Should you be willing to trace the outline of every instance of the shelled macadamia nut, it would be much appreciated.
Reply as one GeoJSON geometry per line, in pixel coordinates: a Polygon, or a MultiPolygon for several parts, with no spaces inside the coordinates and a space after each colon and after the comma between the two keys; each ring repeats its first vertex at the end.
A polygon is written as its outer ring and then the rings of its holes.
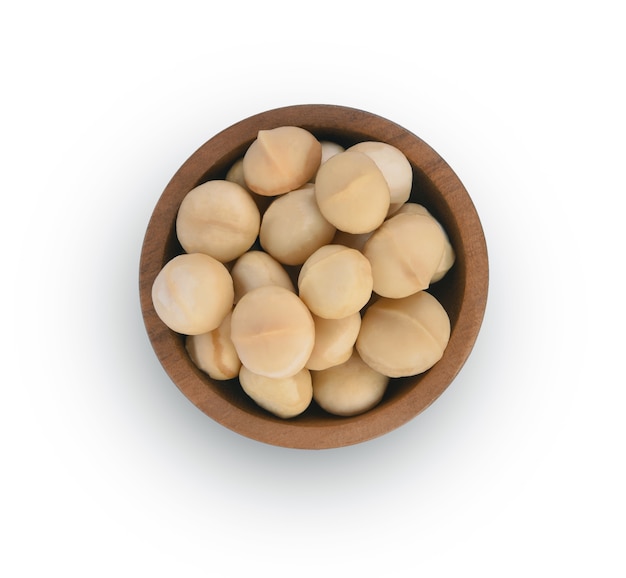
{"type": "Polygon", "coordinates": [[[261,223],[259,239],[262,247],[278,261],[287,265],[301,265],[314,251],[330,242],[335,234],[336,228],[325,219],[318,208],[313,185],[309,184],[301,188],[287,193],[275,199],[265,212],[261,223]]]}
{"type": "Polygon", "coordinates": [[[300,297],[313,314],[326,319],[338,319],[349,316],[358,311],[367,303],[371,296],[373,284],[372,269],[367,258],[357,250],[339,245],[325,245],[312,254],[303,265],[298,278],[298,287],[300,297]]]}
{"type": "Polygon", "coordinates": [[[411,165],[405,155],[397,148],[387,143],[372,141],[364,141],[352,146],[346,150],[362,152],[371,158],[382,172],[389,187],[390,193],[390,203],[393,205],[400,203],[404,203],[409,199],[413,182],[413,173],[411,165]]]}
{"type": "Polygon", "coordinates": [[[179,242],[187,253],[205,253],[225,263],[237,258],[252,246],[258,235],[260,227],[260,213],[250,194],[241,186],[233,182],[222,180],[213,180],[200,185],[191,190],[184,198],[180,206],[176,221],[176,231],[179,242]]]}
{"type": "Polygon", "coordinates": [[[435,297],[423,291],[401,299],[380,298],[368,308],[363,317],[360,332],[355,346],[363,360],[373,369],[390,377],[403,377],[419,374],[429,369],[442,357],[450,336],[450,320],[445,310],[435,297]]]}
{"type": "Polygon", "coordinates": [[[315,344],[310,357],[306,364],[307,368],[313,370],[322,370],[343,363],[351,356],[359,331],[361,323],[361,317],[359,311],[351,315],[340,319],[325,319],[314,315],[315,333],[315,344]]]}
{"type": "MultiPolygon", "coordinates": [[[[431,280],[431,284],[441,280],[451,268],[455,261],[456,255],[443,226],[435,219],[444,234],[444,252],[442,258],[432,279],[431,280]]],[[[396,213],[397,214],[419,214],[431,216],[434,219],[429,211],[424,206],[417,203],[404,203],[396,213]]]]}
{"type": "Polygon", "coordinates": [[[250,250],[237,259],[231,270],[231,274],[233,281],[235,294],[234,298],[235,304],[239,301],[243,295],[256,288],[271,285],[275,285],[283,287],[291,292],[295,293],[295,287],[289,275],[282,265],[270,255],[262,251],[250,250]]]}
{"type": "Polygon", "coordinates": [[[355,350],[350,358],[343,363],[321,371],[312,371],[313,397],[317,404],[329,413],[341,416],[353,416],[366,412],[379,404],[383,397],[390,379],[376,371],[363,362],[355,350]]]}
{"type": "Polygon", "coordinates": [[[230,182],[233,182],[241,186],[249,192],[252,192],[248,188],[244,178],[243,167],[243,156],[234,162],[228,170],[224,179],[230,182]]]}
{"type": "Polygon", "coordinates": [[[282,378],[272,378],[255,374],[242,365],[239,376],[242,389],[250,397],[261,407],[281,418],[288,419],[303,413],[308,407],[312,400],[312,378],[308,369],[302,369],[293,376],[282,378]]]}
{"type": "Polygon", "coordinates": [[[234,346],[230,337],[231,327],[231,312],[224,319],[219,327],[210,332],[197,335],[191,335],[187,336],[185,344],[190,357],[196,366],[215,380],[229,380],[238,376],[241,364],[234,346]]]}
{"type": "Polygon", "coordinates": [[[344,147],[334,142],[324,140],[320,142],[322,147],[322,151],[321,164],[322,164],[337,154],[345,151],[344,147]]]}
{"type": "Polygon", "coordinates": [[[313,319],[307,307],[293,292],[278,286],[265,286],[254,289],[243,296],[236,305],[232,313],[231,330],[231,338],[242,364],[254,373],[268,377],[281,378],[293,376],[304,367],[312,352],[315,339],[315,331],[313,319]]]}
{"type": "Polygon", "coordinates": [[[272,201],[273,197],[262,196],[250,190],[245,181],[243,170],[243,156],[236,161],[232,165],[225,176],[225,180],[236,183],[244,188],[251,196],[257,206],[261,215],[262,215],[272,201]]]}
{"type": "Polygon", "coordinates": [[[365,154],[355,151],[345,151],[334,156],[321,165],[315,180],[315,192],[318,205],[323,216],[338,229],[350,233],[358,234],[374,231],[384,220],[390,207],[390,195],[389,188],[383,174],[373,160],[365,154]]]}
{"type": "Polygon", "coordinates": [[[418,214],[400,214],[392,217],[386,221],[372,235],[365,244],[363,252],[371,264],[373,277],[373,290],[382,297],[401,298],[429,287],[431,281],[441,261],[444,252],[445,236],[440,226],[432,217],[418,214]]]}
{"type": "Polygon", "coordinates": [[[172,330],[182,334],[191,335],[206,333],[218,327],[232,308],[234,295],[232,278],[224,265],[213,257],[200,253],[181,254],[165,264],[155,279],[152,288],[152,299],[155,310],[160,319],[172,330]]]}
{"type": "Polygon", "coordinates": [[[315,174],[321,163],[322,147],[319,141],[308,131],[302,128],[293,126],[284,126],[277,128],[259,131],[256,140],[250,145],[243,158],[243,170],[246,183],[251,190],[263,196],[275,196],[297,189],[309,181],[315,174]]]}

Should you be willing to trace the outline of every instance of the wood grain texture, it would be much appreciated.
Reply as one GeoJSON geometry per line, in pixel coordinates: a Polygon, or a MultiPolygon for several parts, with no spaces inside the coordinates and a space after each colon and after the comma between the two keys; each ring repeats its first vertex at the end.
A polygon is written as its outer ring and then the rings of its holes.
{"type": "Polygon", "coordinates": [[[142,312],[147,332],[155,352],[168,375],[184,395],[209,417],[244,436],[266,443],[290,448],[319,449],[338,447],[359,443],[387,433],[412,419],[436,400],[455,378],[470,354],[480,329],[486,307],[489,277],[487,248],[480,220],[468,192],[451,168],[431,147],[414,134],[389,120],[361,110],[331,105],[296,105],[268,111],[248,118],[220,132],[199,148],[176,172],[158,200],[146,230],[139,266],[139,289],[142,312]],[[366,140],[388,142],[403,151],[413,167],[414,183],[410,201],[425,205],[445,228],[456,253],[456,263],[446,276],[428,290],[442,302],[450,317],[452,328],[450,340],[442,359],[430,370],[419,376],[392,380],[383,401],[374,409],[362,415],[346,418],[329,415],[313,404],[303,415],[287,420],[279,419],[260,408],[245,395],[236,380],[222,382],[213,380],[196,368],[188,356],[184,346],[184,337],[168,329],[157,316],[152,305],[151,290],[155,277],[167,261],[183,252],[176,239],[175,222],[178,207],[188,191],[209,179],[222,178],[233,162],[242,156],[259,131],[286,125],[300,126],[312,132],[315,136],[347,146],[366,140]]]}

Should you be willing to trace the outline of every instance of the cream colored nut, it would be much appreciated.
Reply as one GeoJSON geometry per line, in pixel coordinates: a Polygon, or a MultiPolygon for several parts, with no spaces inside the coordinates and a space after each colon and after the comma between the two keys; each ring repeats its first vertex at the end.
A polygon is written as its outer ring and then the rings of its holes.
{"type": "Polygon", "coordinates": [[[243,157],[235,161],[225,176],[225,180],[236,183],[248,191],[258,208],[261,215],[262,215],[271,203],[273,199],[272,197],[262,196],[249,189],[245,180],[243,169],[243,157]]]}
{"type": "Polygon", "coordinates": [[[341,319],[325,319],[314,315],[315,333],[315,344],[311,355],[306,364],[307,368],[313,370],[322,370],[343,363],[348,360],[352,353],[359,331],[361,323],[361,315],[357,312],[349,316],[341,319]]]}
{"type": "Polygon", "coordinates": [[[315,192],[318,205],[323,216],[338,229],[350,233],[357,234],[370,232],[377,228],[384,220],[390,207],[390,193],[386,180],[374,161],[364,153],[353,151],[345,151],[332,157],[321,166],[315,179],[315,192]]]}
{"type": "Polygon", "coordinates": [[[212,257],[199,253],[183,254],[173,258],[161,269],[152,286],[152,299],[155,310],[160,319],[172,330],[187,335],[194,335],[209,332],[218,327],[232,308],[234,295],[232,278],[224,265],[212,257]]]}
{"type": "Polygon", "coordinates": [[[357,144],[346,150],[362,152],[371,158],[382,172],[389,187],[390,193],[390,201],[392,205],[405,202],[409,199],[412,187],[413,179],[413,173],[411,165],[405,155],[397,148],[387,143],[372,141],[366,141],[357,144]]]}
{"type": "Polygon", "coordinates": [[[223,180],[213,180],[200,185],[189,192],[184,198],[179,209],[176,222],[176,230],[179,241],[187,253],[205,253],[225,263],[238,257],[252,246],[258,235],[260,227],[260,213],[249,193],[243,188],[235,183],[223,180]]]}
{"type": "MultiPolygon", "coordinates": [[[[454,264],[455,260],[455,253],[443,226],[437,221],[436,221],[444,233],[444,250],[442,258],[431,280],[431,284],[441,280],[454,264]]],[[[419,214],[431,216],[434,219],[429,211],[422,205],[415,203],[404,203],[396,214],[419,214]]]]}
{"type": "Polygon", "coordinates": [[[361,328],[355,347],[363,360],[373,369],[390,377],[403,377],[419,374],[431,368],[442,356],[450,338],[450,323],[448,315],[437,299],[424,290],[402,299],[381,298],[369,307],[363,317],[361,328]]]}
{"type": "Polygon", "coordinates": [[[261,407],[281,418],[292,418],[304,412],[310,404],[312,399],[312,380],[309,370],[303,369],[294,375],[286,378],[271,378],[259,375],[252,372],[243,365],[240,371],[239,378],[242,388],[246,394],[250,397],[261,407]]]}
{"type": "Polygon", "coordinates": [[[187,336],[185,345],[188,353],[195,365],[215,380],[229,380],[238,376],[241,364],[230,337],[231,327],[231,312],[224,319],[219,327],[210,332],[197,335],[191,335],[187,336]]]}
{"type": "Polygon", "coordinates": [[[337,154],[346,150],[342,146],[334,142],[328,141],[321,141],[322,151],[321,164],[322,164],[337,154]]]}
{"type": "MultiPolygon", "coordinates": [[[[322,164],[337,154],[345,151],[345,148],[338,144],[333,142],[327,141],[320,141],[322,148],[322,155],[320,164],[322,164]]],[[[316,173],[310,180],[311,183],[315,183],[316,173]]]]}
{"type": "Polygon", "coordinates": [[[445,238],[442,229],[434,219],[426,215],[412,214],[400,214],[392,217],[374,232],[363,248],[363,253],[371,263],[373,278],[373,290],[382,297],[401,298],[421,290],[427,289],[443,257],[445,238]]]}
{"type": "Polygon", "coordinates": [[[330,242],[335,234],[336,228],[325,219],[319,210],[316,200],[313,185],[306,185],[299,189],[285,194],[273,201],[263,216],[260,229],[260,243],[265,250],[281,263],[289,265],[301,265],[314,251],[330,242]]]}
{"type": "Polygon", "coordinates": [[[340,319],[359,311],[370,299],[373,285],[372,271],[369,261],[359,251],[340,245],[325,245],[311,255],[304,264],[299,274],[298,280],[299,296],[314,315],[328,319],[340,319]]]}
{"type": "Polygon", "coordinates": [[[390,379],[370,367],[363,361],[355,350],[347,361],[339,365],[320,371],[312,371],[313,397],[318,405],[328,412],[340,416],[351,416],[363,413],[378,405],[383,397],[390,379]]]}
{"type": "Polygon", "coordinates": [[[259,131],[256,140],[250,145],[243,158],[243,166],[245,181],[251,190],[263,196],[273,196],[285,193],[300,187],[309,181],[315,174],[321,163],[322,148],[320,142],[308,131],[300,127],[284,126],[272,129],[259,131]]]}
{"type": "Polygon", "coordinates": [[[233,311],[231,325],[231,338],[242,364],[254,373],[273,378],[282,378],[294,375],[304,367],[312,352],[315,338],[314,322],[310,312],[298,296],[283,287],[275,286],[266,286],[257,288],[245,294],[236,305],[233,311]]]}
{"type": "Polygon", "coordinates": [[[233,280],[235,294],[234,298],[235,304],[239,301],[243,295],[256,288],[271,285],[277,285],[295,293],[295,287],[289,275],[279,262],[266,252],[253,250],[245,253],[235,262],[231,271],[231,275],[233,280]]]}
{"type": "Polygon", "coordinates": [[[236,183],[241,186],[245,189],[251,192],[248,188],[244,177],[243,166],[243,156],[234,162],[226,173],[225,180],[236,183]]]}

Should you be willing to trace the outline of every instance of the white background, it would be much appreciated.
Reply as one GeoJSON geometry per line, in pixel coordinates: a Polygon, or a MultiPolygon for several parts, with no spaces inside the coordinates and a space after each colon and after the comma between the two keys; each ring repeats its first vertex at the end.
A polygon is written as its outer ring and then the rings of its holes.
{"type": "Polygon", "coordinates": [[[3,374],[1,390],[0,574],[7,577],[40,576],[298,576],[625,576],[626,508],[624,462],[624,280],[625,41],[621,5],[616,2],[374,2],[145,2],[130,0],[105,2],[5,2],[0,18],[1,91],[2,281],[3,374]],[[491,270],[489,302],[481,334],[461,374],[433,406],[399,430],[358,446],[320,452],[282,449],[255,442],[222,428],[191,405],[164,374],[145,335],[138,299],[138,262],[145,227],[160,193],[181,163],[215,133],[250,115],[281,105],[325,102],[355,107],[387,117],[422,137],[452,165],[475,201],[487,237],[491,270]]]}

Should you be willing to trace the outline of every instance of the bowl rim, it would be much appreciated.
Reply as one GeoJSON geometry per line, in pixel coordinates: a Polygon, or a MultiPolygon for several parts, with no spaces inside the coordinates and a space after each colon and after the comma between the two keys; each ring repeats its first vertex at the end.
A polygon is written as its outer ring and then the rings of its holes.
{"type": "Polygon", "coordinates": [[[360,109],[330,104],[298,104],[273,109],[250,116],[217,133],[197,149],[174,174],[159,198],[147,226],[141,250],[139,269],[139,295],[144,324],[154,351],[167,374],[183,394],[206,415],[229,429],[254,440],[281,447],[300,449],[330,449],[361,443],[388,433],[411,420],[433,403],[453,381],[469,356],[478,336],[487,305],[489,274],[487,247],[480,219],[468,192],[456,174],[440,155],[417,135],[388,119],[360,109]],[[352,140],[381,140],[399,148],[439,192],[442,204],[457,219],[462,247],[454,247],[464,260],[463,294],[448,345],[441,360],[419,378],[419,387],[411,387],[397,398],[402,402],[379,406],[361,415],[345,418],[329,415],[327,420],[284,420],[261,411],[255,412],[235,405],[206,384],[214,382],[194,366],[187,354],[180,336],[167,328],[156,315],[151,298],[151,288],[156,275],[171,256],[166,253],[166,229],[171,236],[172,219],[185,193],[202,182],[211,171],[224,171],[241,156],[260,130],[288,125],[301,126],[321,139],[337,130],[337,123],[341,123],[341,132],[350,134],[352,140]]]}

